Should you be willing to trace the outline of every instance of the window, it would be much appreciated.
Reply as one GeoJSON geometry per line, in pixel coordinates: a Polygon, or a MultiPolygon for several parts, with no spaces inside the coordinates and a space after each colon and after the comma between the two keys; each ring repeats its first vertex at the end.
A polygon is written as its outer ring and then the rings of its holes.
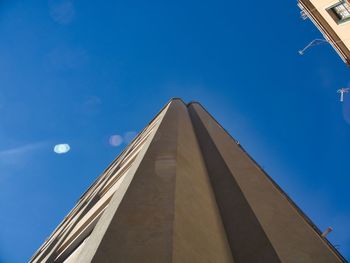
{"type": "Polygon", "coordinates": [[[345,1],[341,1],[327,9],[328,12],[337,23],[340,24],[347,21],[350,21],[350,6],[349,2],[345,1]]]}

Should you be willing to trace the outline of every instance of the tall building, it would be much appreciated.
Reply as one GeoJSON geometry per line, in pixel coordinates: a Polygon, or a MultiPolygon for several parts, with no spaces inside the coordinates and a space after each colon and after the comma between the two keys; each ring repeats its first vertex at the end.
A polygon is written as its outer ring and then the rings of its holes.
{"type": "Polygon", "coordinates": [[[199,103],[193,102],[186,105],[181,99],[172,99],[112,163],[81,197],[76,205],[34,255],[29,262],[94,262],[98,263],[121,262],[145,262],[156,263],[179,262],[184,263],[269,262],[345,262],[345,260],[329,242],[323,237],[318,229],[278,186],[249,156],[244,150],[199,103]]]}
{"type": "Polygon", "coordinates": [[[305,18],[309,18],[321,32],[326,40],[331,44],[345,63],[350,67],[350,4],[349,0],[298,0],[298,5],[302,11],[302,16],[305,18]]]}

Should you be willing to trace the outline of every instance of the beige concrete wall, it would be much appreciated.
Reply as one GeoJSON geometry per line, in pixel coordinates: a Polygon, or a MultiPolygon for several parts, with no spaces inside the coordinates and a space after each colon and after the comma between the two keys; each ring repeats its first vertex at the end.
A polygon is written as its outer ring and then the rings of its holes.
{"type": "Polygon", "coordinates": [[[178,109],[177,142],[176,163],[175,204],[174,217],[173,258],[172,262],[179,263],[233,262],[232,256],[215,198],[205,166],[186,106],[183,102],[178,102],[179,106],[178,109]]]}
{"type": "Polygon", "coordinates": [[[350,65],[350,21],[344,22],[338,25],[337,23],[327,10],[330,7],[336,3],[340,3],[340,0],[298,0],[298,4],[301,9],[305,11],[308,16],[315,25],[321,32],[326,40],[328,40],[338,54],[349,67],[350,65]]]}
{"type": "Polygon", "coordinates": [[[31,262],[54,262],[107,263],[111,262],[190,263],[267,262],[271,263],[288,262],[294,263],[313,262],[341,262],[341,257],[326,241],[302,213],[213,118],[197,102],[186,105],[180,100],[176,99],[171,101],[137,138],[96,181],[81,198],[77,205],[33,258],[31,262]]]}
{"type": "Polygon", "coordinates": [[[339,0],[310,0],[310,2],[314,5],[317,10],[337,34],[349,50],[350,50],[350,21],[343,23],[338,25],[334,20],[329,14],[326,9],[337,3],[339,3],[339,0]]]}
{"type": "MultiPolygon", "coordinates": [[[[227,166],[244,197],[271,243],[275,251],[282,262],[298,263],[307,262],[342,262],[330,248],[325,241],[304,218],[295,207],[267,176],[254,162],[216,122],[199,104],[192,104],[189,109],[199,116],[200,121],[207,131],[209,135],[204,141],[212,140],[227,166]]],[[[236,210],[238,214],[243,210],[241,204],[237,204],[232,201],[232,210],[236,210]]],[[[248,240],[254,234],[247,230],[244,234],[248,240]]],[[[252,244],[249,249],[254,249],[254,246],[261,246],[262,243],[252,244]]],[[[207,151],[202,154],[212,154],[207,151]]],[[[257,238],[262,238],[260,234],[257,238]]],[[[266,250],[266,247],[261,249],[266,250]]],[[[236,239],[239,237],[232,237],[236,239]]]]}
{"type": "MultiPolygon", "coordinates": [[[[101,221],[100,226],[107,225],[108,227],[102,234],[101,239],[94,242],[94,234],[97,230],[92,233],[78,262],[90,262],[88,251],[91,245],[95,247],[91,262],[102,263],[126,262],[130,263],[143,262],[162,263],[171,262],[178,263],[233,262],[231,253],[215,200],[190,120],[186,106],[182,101],[174,100],[170,104],[168,109],[123,198],[119,206],[114,211],[110,221],[106,222],[101,221]]],[[[109,206],[114,207],[113,200],[109,206]]]]}

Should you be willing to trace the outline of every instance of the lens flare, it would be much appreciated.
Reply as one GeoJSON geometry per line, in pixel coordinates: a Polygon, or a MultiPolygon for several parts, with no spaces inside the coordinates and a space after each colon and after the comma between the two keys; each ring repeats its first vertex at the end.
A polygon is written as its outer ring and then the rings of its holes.
{"type": "Polygon", "coordinates": [[[111,136],[110,136],[109,140],[109,144],[112,146],[116,147],[122,144],[123,143],[123,139],[122,136],[118,135],[113,135],[111,136]]]}
{"type": "Polygon", "coordinates": [[[350,124],[350,98],[344,98],[344,102],[342,104],[343,117],[345,121],[349,124],[350,124]]]}
{"type": "Polygon", "coordinates": [[[68,152],[69,150],[70,152],[70,148],[69,144],[58,144],[54,146],[54,152],[58,154],[63,154],[68,152]]]}
{"type": "Polygon", "coordinates": [[[128,144],[136,137],[137,133],[134,131],[129,131],[125,133],[124,138],[125,143],[128,144]]]}

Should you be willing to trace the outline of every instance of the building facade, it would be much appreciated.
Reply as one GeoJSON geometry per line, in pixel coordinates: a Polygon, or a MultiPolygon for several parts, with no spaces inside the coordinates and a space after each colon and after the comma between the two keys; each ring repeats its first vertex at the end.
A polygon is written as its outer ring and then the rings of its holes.
{"type": "Polygon", "coordinates": [[[249,156],[244,150],[199,103],[193,102],[186,105],[181,99],[172,99],[160,112],[110,165],[82,196],[76,205],[33,256],[29,262],[83,262],[107,263],[111,262],[192,263],[215,262],[219,263],[232,262],[319,262],[346,262],[336,249],[321,234],[317,228],[277,185],[249,156]]]}
{"type": "Polygon", "coordinates": [[[303,17],[308,17],[322,33],[324,37],[334,48],[345,63],[350,67],[350,4],[349,0],[298,0],[298,6],[301,8],[303,17]]]}

